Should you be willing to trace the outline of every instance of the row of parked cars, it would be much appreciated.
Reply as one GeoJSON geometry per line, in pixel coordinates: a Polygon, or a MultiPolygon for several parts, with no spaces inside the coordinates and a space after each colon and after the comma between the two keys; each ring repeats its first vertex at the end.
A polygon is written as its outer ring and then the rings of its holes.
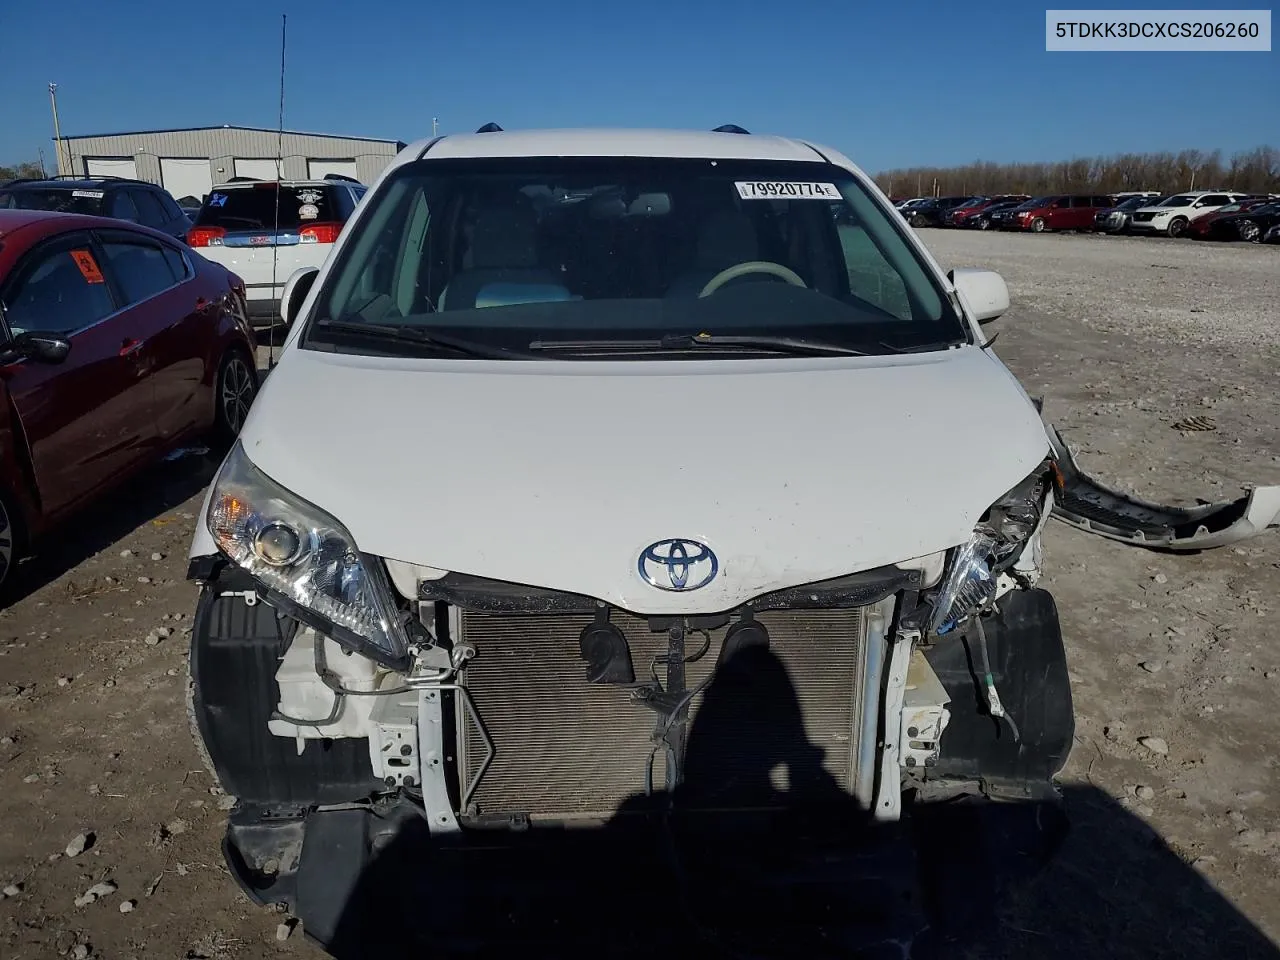
{"type": "Polygon", "coordinates": [[[366,188],[347,178],[332,176],[323,180],[282,182],[241,179],[215,187],[190,214],[164,189],[149,182],[118,178],[23,179],[0,183],[0,590],[29,546],[47,531],[147,466],[183,447],[215,441],[223,448],[238,434],[259,387],[255,328],[271,318],[290,276],[301,268],[320,267],[366,188]]]}
{"type": "Polygon", "coordinates": [[[1112,194],[1058,195],[1031,197],[1024,195],[964,196],[902,199],[895,206],[913,227],[954,227],[1029,231],[1070,230],[1192,237],[1196,239],[1280,242],[1280,195],[1251,194],[1227,190],[1199,190],[1163,196],[1153,192],[1112,194]]]}
{"type": "Polygon", "coordinates": [[[232,270],[244,280],[250,321],[265,327],[277,313],[279,300],[288,277],[301,267],[320,267],[367,187],[348,177],[331,174],[320,180],[270,181],[239,177],[217,186],[192,209],[185,209],[162,187],[145,181],[111,177],[12,180],[0,186],[0,208],[75,214],[116,219],[154,229],[199,251],[201,255],[232,270]]]}

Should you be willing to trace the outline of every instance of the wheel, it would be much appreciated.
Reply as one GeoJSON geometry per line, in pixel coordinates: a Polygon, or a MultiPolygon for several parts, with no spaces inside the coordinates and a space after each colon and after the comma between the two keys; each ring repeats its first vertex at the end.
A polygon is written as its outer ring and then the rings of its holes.
{"type": "Polygon", "coordinates": [[[1183,235],[1189,223],[1188,219],[1184,217],[1178,217],[1171,221],[1166,230],[1168,236],[1176,238],[1183,235]]]}
{"type": "Polygon", "coordinates": [[[927,218],[919,215],[913,215],[910,220],[910,225],[916,228],[927,227],[929,222],[927,218]]]}
{"type": "Polygon", "coordinates": [[[4,593],[5,589],[10,583],[24,544],[24,538],[21,523],[21,516],[14,500],[6,491],[0,489],[0,596],[4,593]]]}
{"type": "Polygon", "coordinates": [[[1044,219],[1036,217],[1030,222],[1030,229],[1034,232],[1044,232],[1046,225],[1044,219]]]}
{"type": "Polygon", "coordinates": [[[233,348],[224,357],[219,369],[215,391],[215,431],[219,439],[227,443],[233,442],[243,425],[258,390],[258,379],[255,366],[241,348],[233,348]]]}
{"type": "Polygon", "coordinates": [[[1260,242],[1261,234],[1261,230],[1258,224],[1251,220],[1244,220],[1237,224],[1238,231],[1242,240],[1256,243],[1260,242]]]}
{"type": "Polygon", "coordinates": [[[979,218],[977,221],[977,227],[981,230],[988,230],[991,226],[990,220],[986,218],[979,218]]]}

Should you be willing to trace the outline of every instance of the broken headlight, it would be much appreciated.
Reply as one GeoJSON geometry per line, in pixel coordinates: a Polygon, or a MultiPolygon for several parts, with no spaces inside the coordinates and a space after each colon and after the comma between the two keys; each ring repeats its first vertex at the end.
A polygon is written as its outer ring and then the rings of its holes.
{"type": "Polygon", "coordinates": [[[360,553],[351,534],[333,517],[279,485],[254,466],[237,442],[215,481],[207,516],[207,526],[218,547],[231,561],[254,577],[286,612],[339,642],[393,669],[403,666],[407,659],[408,642],[404,626],[405,619],[395,604],[387,578],[377,559],[360,553]]]}
{"type": "Polygon", "coordinates": [[[978,522],[969,540],[955,550],[945,574],[932,599],[932,613],[927,632],[941,635],[949,633],[971,616],[981,611],[995,599],[999,573],[1015,564],[1028,543],[1040,528],[1046,503],[1055,474],[1051,465],[1046,463],[990,507],[978,522]]]}

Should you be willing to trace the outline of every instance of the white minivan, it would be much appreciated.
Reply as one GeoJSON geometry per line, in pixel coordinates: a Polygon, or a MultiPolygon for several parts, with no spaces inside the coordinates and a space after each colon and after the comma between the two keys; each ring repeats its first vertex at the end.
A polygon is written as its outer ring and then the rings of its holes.
{"type": "MultiPolygon", "coordinates": [[[[611,924],[624,914],[661,933],[713,834],[743,855],[742,870],[694,889],[700,905],[758,874],[783,837],[788,855],[806,848],[816,823],[882,826],[939,801],[1002,799],[1055,809],[1055,779],[1073,744],[1072,696],[1058,612],[1041,580],[1041,532],[1052,514],[1107,537],[1169,549],[1199,549],[1257,533],[1280,515],[1280,489],[1259,487],[1244,502],[1179,510],[1135,502],[1084,477],[982,331],[1010,305],[1004,280],[981,268],[944,272],[870,179],[836,150],[802,141],[734,132],[596,130],[505,132],[491,128],[407,147],[374,185],[323,267],[291,276],[282,309],[291,327],[280,357],[208,493],[191,551],[189,576],[201,585],[191,649],[191,716],[206,759],[230,801],[226,863],[252,898],[294,909],[310,935],[353,956],[448,955],[440,923],[473,940],[519,912],[559,921],[584,912],[611,924]],[[547,869],[518,874],[495,865],[497,849],[545,852],[547,869]],[[378,951],[392,927],[422,936],[424,953],[378,951]],[[598,852],[594,867],[569,868],[587,848],[598,852]]],[[[832,907],[808,931],[852,914],[832,907]]],[[[887,892],[886,874],[852,891],[887,892]]],[[[964,886],[964,862],[947,879],[964,886]]]]}
{"type": "Polygon", "coordinates": [[[331,174],[322,180],[270,181],[243,178],[214,187],[204,201],[187,235],[187,243],[207,258],[225,266],[245,279],[250,318],[256,326],[265,326],[277,312],[286,279],[300,268],[321,266],[367,188],[349,177],[331,174]]]}

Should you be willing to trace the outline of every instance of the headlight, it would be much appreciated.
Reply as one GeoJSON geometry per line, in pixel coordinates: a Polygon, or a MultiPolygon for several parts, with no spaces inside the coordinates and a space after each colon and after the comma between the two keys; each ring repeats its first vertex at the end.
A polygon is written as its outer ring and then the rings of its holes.
{"type": "Polygon", "coordinates": [[[1040,527],[1055,472],[1052,466],[1046,463],[987,510],[966,543],[956,549],[943,578],[932,598],[932,613],[928,626],[928,632],[940,635],[949,633],[971,616],[982,611],[995,597],[999,573],[1016,563],[1024,548],[1040,527]]]}
{"type": "Polygon", "coordinates": [[[344,645],[394,669],[406,666],[408,645],[404,615],[398,610],[385,574],[377,559],[360,554],[351,534],[334,518],[288,491],[257,469],[237,443],[216,479],[207,517],[208,528],[220,550],[234,563],[254,577],[282,609],[344,645]]]}

